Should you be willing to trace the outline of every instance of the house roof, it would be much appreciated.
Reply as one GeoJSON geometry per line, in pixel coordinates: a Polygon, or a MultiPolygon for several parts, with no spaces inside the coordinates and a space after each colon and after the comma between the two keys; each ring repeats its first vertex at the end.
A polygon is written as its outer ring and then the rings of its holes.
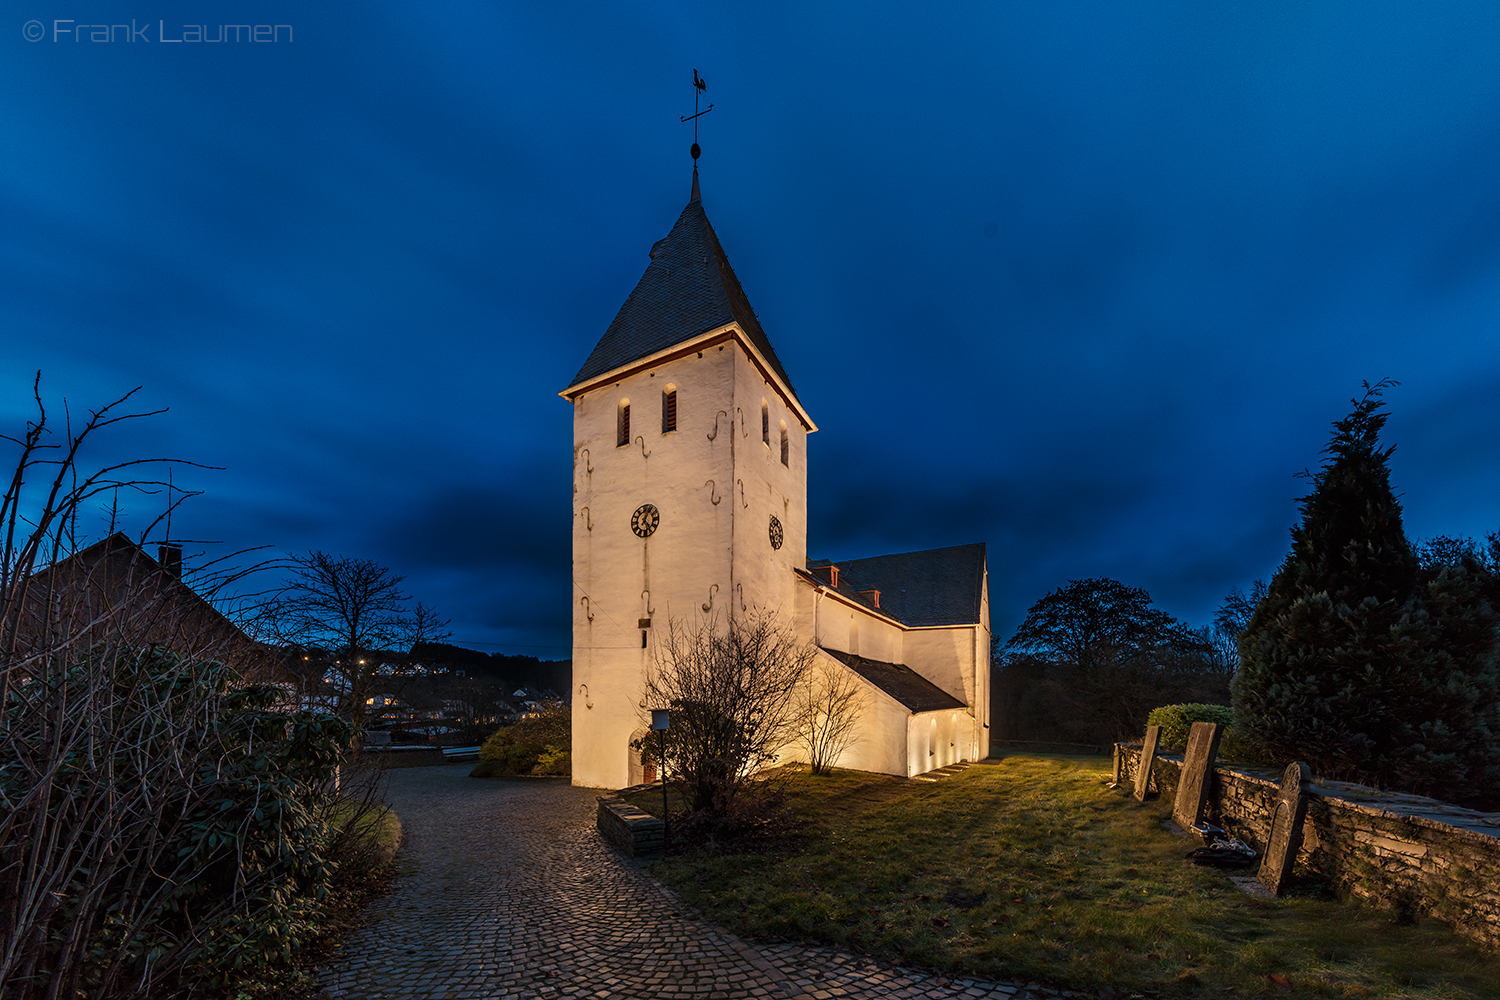
{"type": "Polygon", "coordinates": [[[194,659],[221,660],[236,668],[248,680],[281,683],[297,679],[277,652],[252,639],[180,578],[180,555],[176,567],[166,567],[120,531],[35,572],[29,577],[20,628],[24,644],[40,649],[49,641],[44,623],[39,620],[61,609],[76,621],[77,638],[86,642],[121,641],[138,645],[158,645],[194,659]]]}
{"type": "Polygon", "coordinates": [[[986,554],[984,543],[964,545],[851,560],[808,560],[808,572],[826,587],[831,587],[830,566],[839,567],[838,593],[868,607],[876,608],[871,591],[880,591],[878,612],[911,627],[972,624],[981,622],[986,554]]]}
{"type": "Polygon", "coordinates": [[[841,662],[914,713],[950,709],[962,709],[967,707],[963,701],[947,693],[906,665],[873,660],[837,650],[826,649],[822,650],[841,662]]]}
{"type": "Polygon", "coordinates": [[[653,246],[645,273],[571,383],[571,387],[732,323],[737,324],[790,392],[795,392],[733,271],[701,204],[695,173],[692,197],[668,235],[653,246]]]}

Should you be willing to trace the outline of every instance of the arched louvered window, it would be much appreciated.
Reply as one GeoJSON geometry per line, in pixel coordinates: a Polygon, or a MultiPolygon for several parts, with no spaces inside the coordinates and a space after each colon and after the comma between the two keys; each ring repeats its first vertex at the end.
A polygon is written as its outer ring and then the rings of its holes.
{"type": "Polygon", "coordinates": [[[677,430],[677,390],[675,384],[668,384],[662,394],[662,432],[667,433],[677,430]]]}
{"type": "Polygon", "coordinates": [[[786,424],[783,420],[780,425],[780,460],[783,465],[789,467],[789,437],[786,424]]]}
{"type": "Polygon", "coordinates": [[[630,443],[631,436],[630,429],[630,403],[628,399],[622,399],[618,405],[617,422],[617,447],[622,447],[630,443]]]}
{"type": "Polygon", "coordinates": [[[761,417],[763,442],[768,446],[770,445],[770,433],[769,410],[767,401],[763,398],[761,417]]]}

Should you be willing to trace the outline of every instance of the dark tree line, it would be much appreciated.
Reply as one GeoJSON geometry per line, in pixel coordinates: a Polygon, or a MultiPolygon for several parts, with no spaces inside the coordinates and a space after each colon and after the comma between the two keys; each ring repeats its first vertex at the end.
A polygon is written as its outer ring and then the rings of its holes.
{"type": "Polygon", "coordinates": [[[1268,765],[1304,760],[1321,776],[1425,794],[1480,808],[1496,808],[1500,783],[1500,531],[1482,541],[1442,536],[1414,545],[1404,534],[1401,505],[1390,485],[1390,447],[1378,441],[1386,422],[1382,382],[1370,387],[1335,428],[1294,527],[1290,551],[1271,581],[1229,594],[1209,627],[1193,631],[1152,606],[1147,592],[1105,579],[1073,581],[1036,602],[1013,637],[995,652],[995,713],[997,738],[1100,743],[1139,735],[1151,707],[1184,702],[1233,703],[1236,744],[1268,765]]]}
{"type": "Polygon", "coordinates": [[[993,693],[996,738],[1103,744],[1140,735],[1149,712],[1160,705],[1181,702],[1227,702],[1235,661],[1226,631],[1236,627],[1238,610],[1226,602],[1219,624],[1195,630],[1153,605],[1148,591],[1106,578],[1073,580],[1037,601],[1003,649],[996,640],[993,693]]]}

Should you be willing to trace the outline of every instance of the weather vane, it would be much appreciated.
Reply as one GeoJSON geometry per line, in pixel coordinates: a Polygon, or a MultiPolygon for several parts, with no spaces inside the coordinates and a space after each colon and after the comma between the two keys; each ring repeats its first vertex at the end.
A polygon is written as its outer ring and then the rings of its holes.
{"type": "Polygon", "coordinates": [[[695,164],[701,153],[701,149],[698,143],[698,129],[697,120],[701,115],[706,114],[713,110],[712,104],[702,111],[698,110],[700,97],[706,89],[706,82],[699,77],[696,68],[694,68],[695,106],[695,114],[691,116],[684,116],[680,118],[681,122],[693,121],[694,125],[694,141],[691,147],[690,152],[695,164]]]}

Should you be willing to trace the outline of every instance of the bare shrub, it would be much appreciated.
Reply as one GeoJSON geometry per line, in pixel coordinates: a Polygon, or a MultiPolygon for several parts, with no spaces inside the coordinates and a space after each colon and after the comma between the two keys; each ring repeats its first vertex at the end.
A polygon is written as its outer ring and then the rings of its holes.
{"type": "Polygon", "coordinates": [[[724,627],[712,616],[690,623],[672,619],[658,648],[642,694],[645,708],[669,708],[672,726],[666,744],[667,770],[682,783],[691,811],[720,819],[734,817],[753,775],[775,762],[781,750],[795,740],[797,692],[816,655],[815,648],[798,640],[771,615],[752,613],[748,618],[730,620],[724,627]]]}
{"type": "Polygon", "coordinates": [[[797,741],[805,751],[811,771],[815,774],[826,774],[845,753],[862,739],[859,724],[865,708],[865,699],[859,682],[853,672],[824,659],[806,672],[796,692],[795,713],[797,741]]]}
{"type": "Polygon", "coordinates": [[[236,969],[281,962],[307,933],[327,876],[326,826],[319,814],[333,771],[350,742],[349,727],[335,719],[285,711],[277,687],[246,683],[246,677],[272,670],[277,658],[244,636],[212,603],[244,574],[221,560],[184,583],[179,548],[167,546],[158,562],[141,545],[186,495],[162,475],[141,475],[153,462],[129,459],[87,473],[78,456],[103,428],[150,414],[123,412],[131,393],[74,424],[68,413],[56,429],[34,385],[37,414],[20,436],[3,436],[19,449],[13,473],[0,503],[0,861],[0,994],[11,1000],[69,997],[165,996],[190,981],[230,977],[236,969]],[[119,495],[165,496],[164,511],[135,542],[115,530],[119,495]],[[80,516],[105,497],[114,497],[108,537],[83,545],[80,516]]]}

